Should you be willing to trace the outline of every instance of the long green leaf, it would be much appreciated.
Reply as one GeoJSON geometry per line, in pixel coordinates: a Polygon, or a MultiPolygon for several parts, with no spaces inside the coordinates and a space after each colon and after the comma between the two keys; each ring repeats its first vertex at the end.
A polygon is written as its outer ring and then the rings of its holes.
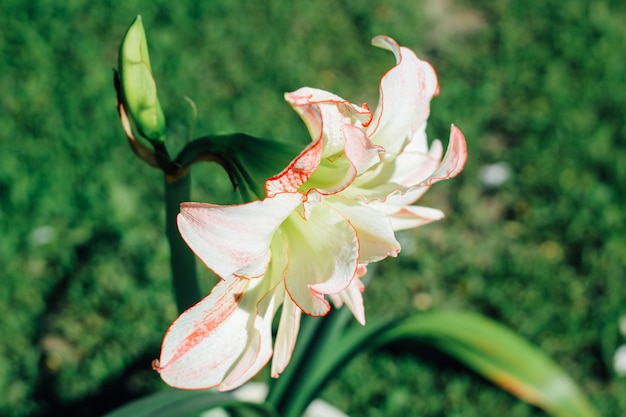
{"type": "Polygon", "coordinates": [[[556,417],[597,417],[597,414],[581,391],[566,373],[541,351],[504,326],[482,316],[466,312],[448,312],[443,311],[412,315],[403,319],[381,321],[350,329],[340,338],[326,345],[305,364],[306,376],[283,411],[285,417],[297,417],[323,388],[329,379],[333,376],[354,357],[365,350],[376,348],[400,340],[411,339],[434,346],[461,361],[481,375],[522,399],[541,408],[556,417]]]}
{"type": "Polygon", "coordinates": [[[416,339],[430,343],[459,360],[480,374],[522,399],[545,410],[554,416],[563,417],[593,417],[598,416],[585,396],[569,376],[543,352],[506,327],[483,316],[467,312],[440,311],[408,317],[380,335],[380,343],[387,343],[400,339],[416,339]]]}
{"type": "Polygon", "coordinates": [[[239,401],[231,395],[214,391],[199,391],[167,390],[131,402],[105,415],[104,417],[185,417],[199,414],[213,408],[238,409],[243,408],[253,410],[256,416],[277,417],[276,413],[266,405],[239,401]]]}

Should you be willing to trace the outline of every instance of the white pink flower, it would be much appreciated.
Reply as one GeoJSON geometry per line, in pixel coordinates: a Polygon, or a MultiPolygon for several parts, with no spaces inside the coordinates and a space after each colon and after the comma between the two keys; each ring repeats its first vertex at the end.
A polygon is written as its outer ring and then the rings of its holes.
{"type": "Polygon", "coordinates": [[[412,205],[434,182],[456,176],[462,170],[467,157],[465,138],[458,129],[452,125],[448,150],[442,160],[443,145],[437,140],[428,148],[425,130],[431,100],[438,92],[437,77],[431,66],[388,37],[377,36],[372,43],[395,53],[396,63],[381,79],[379,104],[373,114],[366,105],[358,106],[326,91],[306,87],[285,95],[286,99],[301,116],[312,136],[312,142],[285,170],[265,182],[266,198],[241,205],[225,206],[201,203],[183,203],[178,219],[179,230],[186,242],[202,261],[222,279],[207,297],[185,312],[173,323],[165,336],[157,369],[166,383],[176,387],[191,389],[217,387],[221,390],[234,389],[249,380],[272,359],[271,375],[277,377],[289,362],[297,338],[301,313],[322,317],[330,311],[329,299],[337,305],[345,303],[360,323],[365,323],[361,278],[368,264],[399,253],[400,245],[395,238],[395,231],[415,227],[444,217],[440,210],[412,205]],[[272,335],[272,320],[282,305],[280,320],[275,340],[272,335]]]}

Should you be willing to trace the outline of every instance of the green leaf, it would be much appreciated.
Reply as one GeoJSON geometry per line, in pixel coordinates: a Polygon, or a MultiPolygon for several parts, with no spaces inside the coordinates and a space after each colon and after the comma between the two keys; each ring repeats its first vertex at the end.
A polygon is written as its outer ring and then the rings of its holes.
{"type": "Polygon", "coordinates": [[[174,164],[181,168],[185,168],[195,162],[202,161],[211,161],[219,163],[227,172],[233,184],[242,196],[244,201],[250,201],[264,198],[266,194],[265,189],[265,180],[283,171],[304,148],[300,145],[259,138],[240,133],[226,135],[208,136],[196,139],[188,143],[174,160],[174,164]]]}
{"type": "Polygon", "coordinates": [[[214,408],[221,408],[233,410],[248,409],[258,416],[277,417],[276,413],[267,405],[237,401],[232,395],[213,391],[199,391],[167,390],[137,400],[121,407],[105,415],[104,417],[180,417],[193,416],[214,408]]]}
{"type": "Polygon", "coordinates": [[[595,417],[597,414],[581,391],[565,371],[556,364],[544,353],[504,326],[483,316],[467,312],[451,312],[441,311],[411,316],[401,321],[380,335],[380,343],[387,343],[400,339],[415,339],[429,343],[456,358],[480,374],[522,399],[545,410],[552,415],[560,417],[595,417]]]}
{"type": "MultiPolygon", "coordinates": [[[[307,360],[300,363],[297,369],[287,369],[285,373],[290,372],[303,377],[290,380],[296,388],[285,390],[269,400],[281,411],[284,417],[298,417],[306,407],[319,393],[330,379],[355,356],[367,349],[374,349],[396,341],[410,339],[434,346],[454,357],[481,375],[522,399],[541,408],[556,417],[597,417],[596,413],[585,396],[568,375],[545,354],[506,327],[480,315],[466,312],[451,312],[441,311],[413,315],[405,318],[389,320],[382,320],[346,330],[338,337],[328,337],[331,333],[337,335],[335,326],[321,326],[314,338],[315,348],[307,352],[307,360]]],[[[330,316],[331,321],[335,321],[335,316],[330,316]]]]}
{"type": "Polygon", "coordinates": [[[158,99],[156,83],[152,73],[146,37],[141,19],[138,15],[128,29],[122,41],[119,52],[119,78],[122,98],[124,106],[129,115],[131,120],[141,135],[152,142],[163,142],[165,137],[165,117],[158,99]]]}

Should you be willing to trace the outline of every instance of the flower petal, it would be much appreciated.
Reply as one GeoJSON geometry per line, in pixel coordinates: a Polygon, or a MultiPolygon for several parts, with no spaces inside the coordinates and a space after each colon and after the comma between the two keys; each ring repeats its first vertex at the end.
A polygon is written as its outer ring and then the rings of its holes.
{"type": "Polygon", "coordinates": [[[277,175],[268,179],[265,183],[266,197],[273,197],[278,194],[283,193],[293,193],[297,191],[303,183],[307,181],[319,166],[322,155],[323,147],[323,142],[319,140],[312,143],[298,156],[293,160],[287,168],[277,175]]]}
{"type": "MultiPolygon", "coordinates": [[[[254,312],[248,323],[248,342],[243,352],[218,389],[224,391],[234,389],[244,384],[262,369],[269,361],[273,354],[272,339],[272,324],[274,315],[285,299],[289,299],[284,289],[284,276],[287,265],[286,246],[280,233],[276,233],[272,240],[271,247],[272,258],[265,275],[262,279],[252,281],[241,301],[251,300],[255,302],[254,312]]],[[[294,337],[294,342],[298,331],[296,326],[294,337]]],[[[289,353],[285,367],[289,360],[291,351],[289,353]]],[[[243,305],[239,308],[245,308],[249,305],[243,305]]]]}
{"type": "Polygon", "coordinates": [[[343,126],[342,133],[345,139],[344,152],[332,158],[327,158],[322,160],[318,168],[307,182],[305,186],[307,190],[314,189],[320,193],[325,195],[336,194],[352,184],[354,180],[359,174],[379,161],[379,154],[380,148],[373,145],[362,128],[352,125],[347,124],[343,126]]]}
{"type": "Polygon", "coordinates": [[[242,295],[250,281],[235,278],[227,281],[220,281],[209,295],[179,316],[177,320],[170,326],[163,340],[159,363],[155,368],[166,383],[174,387],[189,389],[211,388],[220,384],[233,364],[237,361],[245,347],[248,338],[246,329],[251,311],[239,308],[242,295]]]}
{"type": "Polygon", "coordinates": [[[359,242],[359,262],[365,264],[379,261],[389,256],[396,257],[400,250],[400,245],[395,238],[391,223],[386,214],[371,207],[359,199],[350,199],[340,196],[332,196],[327,199],[327,203],[342,214],[356,230],[359,242]]]}
{"type": "Polygon", "coordinates": [[[302,311],[291,299],[287,294],[285,294],[280,321],[276,337],[274,354],[271,366],[271,376],[275,378],[279,376],[284,370],[290,361],[297,337],[299,331],[301,315],[302,311]]]}
{"type": "Polygon", "coordinates": [[[285,95],[286,99],[301,116],[308,128],[315,143],[323,145],[321,160],[305,185],[305,192],[313,188],[324,194],[333,194],[348,186],[354,179],[358,172],[372,165],[378,155],[378,148],[374,147],[362,128],[363,123],[369,122],[371,115],[368,109],[361,108],[331,93],[317,89],[306,87],[285,95]],[[349,129],[354,126],[354,130],[349,129]]]}
{"type": "Polygon", "coordinates": [[[452,125],[451,130],[448,148],[444,157],[441,163],[434,173],[432,173],[428,179],[422,183],[425,185],[430,185],[441,180],[452,178],[456,176],[462,171],[467,160],[467,145],[463,134],[456,126],[452,125]]]}
{"type": "Polygon", "coordinates": [[[404,230],[418,227],[444,218],[444,213],[438,209],[419,206],[404,206],[389,216],[394,231],[404,230]]]}
{"type": "Polygon", "coordinates": [[[390,69],[381,79],[379,103],[373,117],[373,121],[368,127],[368,132],[374,144],[382,146],[388,154],[397,155],[404,147],[416,131],[423,129],[430,111],[430,101],[438,91],[438,84],[435,71],[429,63],[418,59],[414,52],[407,48],[401,47],[391,38],[384,36],[377,36],[372,41],[373,45],[392,51],[396,58],[396,66],[390,69]]]}
{"type": "Polygon", "coordinates": [[[306,313],[313,316],[326,315],[331,307],[325,299],[323,295],[339,292],[348,286],[356,270],[359,253],[359,245],[355,231],[348,221],[336,211],[323,204],[318,204],[310,213],[305,221],[297,212],[287,218],[281,228],[287,242],[289,258],[285,280],[287,291],[295,303],[306,313]]]}
{"type": "Polygon", "coordinates": [[[279,290],[270,292],[259,302],[253,319],[254,323],[252,328],[248,327],[248,342],[243,352],[237,361],[236,365],[228,374],[224,381],[220,384],[219,388],[222,392],[237,388],[245,383],[255,375],[268,363],[272,356],[272,321],[275,313],[280,306],[284,293],[283,286],[278,286],[279,290]]]}
{"type": "Polygon", "coordinates": [[[384,160],[375,168],[356,178],[352,185],[341,193],[347,196],[359,197],[366,201],[378,200],[398,206],[413,204],[427,191],[430,186],[436,182],[454,177],[461,172],[467,159],[467,147],[464,136],[456,126],[452,125],[448,149],[441,163],[442,143],[435,139],[427,155],[414,150],[411,142],[395,159],[384,160]]]}
{"type": "Polygon", "coordinates": [[[304,87],[285,95],[286,99],[294,109],[303,119],[314,141],[323,138],[324,142],[323,158],[327,158],[343,151],[344,147],[344,140],[342,129],[345,124],[355,124],[361,126],[370,122],[372,115],[368,109],[357,106],[338,96],[329,92],[314,88],[304,87]]]}
{"type": "Polygon", "coordinates": [[[358,126],[352,125],[344,125],[343,130],[346,141],[344,150],[345,154],[350,161],[356,171],[356,175],[360,175],[374,164],[380,162],[380,154],[383,149],[379,146],[375,146],[364,130],[358,126]]]}
{"type": "MultiPolygon", "coordinates": [[[[343,194],[353,196],[358,196],[365,200],[386,200],[391,193],[403,193],[410,187],[416,186],[429,178],[432,173],[436,170],[441,159],[442,149],[441,142],[436,140],[432,144],[430,152],[424,153],[412,149],[411,143],[394,159],[383,160],[375,167],[356,178],[352,185],[343,194]]],[[[427,191],[428,187],[422,186],[422,193],[404,204],[411,204],[420,196],[427,191]]]]}
{"type": "Polygon", "coordinates": [[[441,141],[434,140],[429,150],[425,153],[420,149],[415,149],[413,140],[394,161],[395,169],[389,181],[406,187],[411,187],[421,183],[436,171],[440,163],[443,152],[443,147],[441,141]]]}
{"type": "Polygon", "coordinates": [[[365,325],[365,316],[362,292],[363,292],[365,288],[359,277],[365,276],[366,270],[366,264],[361,264],[349,286],[338,294],[342,302],[344,302],[353,314],[356,319],[360,324],[365,325]]]}
{"type": "Polygon", "coordinates": [[[270,243],[275,232],[283,221],[302,201],[302,195],[282,193],[264,200],[236,206],[221,206],[199,203],[183,203],[177,220],[180,233],[188,245],[206,265],[222,278],[234,275],[249,278],[259,277],[264,274],[270,259],[270,243]]]}

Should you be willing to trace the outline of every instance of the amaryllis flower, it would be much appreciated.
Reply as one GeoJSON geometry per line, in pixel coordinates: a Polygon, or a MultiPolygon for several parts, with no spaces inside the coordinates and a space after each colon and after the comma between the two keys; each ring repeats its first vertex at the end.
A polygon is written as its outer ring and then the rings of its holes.
{"type": "Polygon", "coordinates": [[[345,303],[360,323],[365,323],[361,279],[368,264],[399,254],[400,246],[394,235],[395,231],[415,227],[444,217],[439,210],[412,205],[434,182],[456,176],[463,168],[467,156],[464,136],[452,125],[448,150],[442,159],[443,147],[437,140],[428,148],[425,132],[431,99],[438,93],[437,75],[427,62],[419,60],[411,50],[400,46],[391,38],[379,36],[373,39],[373,44],[395,53],[396,63],[381,79],[379,104],[373,114],[367,105],[358,106],[331,93],[307,87],[285,95],[286,99],[301,116],[310,131],[313,141],[285,170],[265,182],[266,198],[241,205],[223,206],[201,203],[183,203],[178,219],[179,230],[192,251],[222,279],[207,297],[186,311],[172,324],[164,338],[160,360],[155,366],[167,384],[187,389],[217,387],[221,390],[234,389],[247,381],[272,359],[271,374],[276,378],[289,362],[297,337],[301,315],[322,316],[330,311],[330,300],[337,305],[345,303]],[[275,340],[272,334],[272,320],[282,306],[275,340]]]}

